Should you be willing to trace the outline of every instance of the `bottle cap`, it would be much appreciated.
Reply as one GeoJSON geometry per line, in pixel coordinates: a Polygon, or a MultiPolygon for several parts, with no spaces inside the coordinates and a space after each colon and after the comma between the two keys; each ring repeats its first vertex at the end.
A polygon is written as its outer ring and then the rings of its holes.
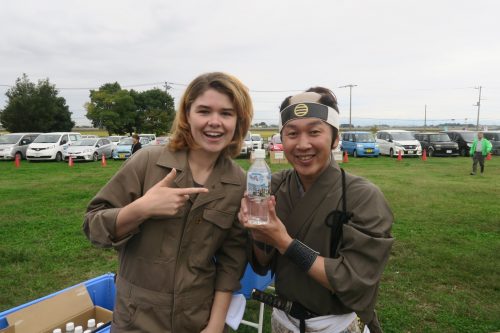
{"type": "Polygon", "coordinates": [[[96,324],[95,319],[91,318],[93,319],[89,319],[87,323],[87,327],[90,328],[94,328],[96,324]]]}
{"type": "Polygon", "coordinates": [[[263,149],[255,149],[254,152],[254,158],[260,158],[265,159],[265,150],[263,149]]]}
{"type": "Polygon", "coordinates": [[[75,327],[74,328],[74,324],[73,322],[70,322],[66,323],[66,331],[73,331],[75,327]]]}
{"type": "Polygon", "coordinates": [[[62,333],[62,330],[59,328],[57,328],[53,330],[53,333],[62,333]]]}
{"type": "Polygon", "coordinates": [[[102,326],[103,325],[105,324],[102,322],[98,322],[100,323],[97,323],[96,327],[98,328],[102,326]]]}
{"type": "Polygon", "coordinates": [[[89,329],[86,330],[82,333],[90,333],[93,331],[89,329]]]}
{"type": "Polygon", "coordinates": [[[74,333],[83,333],[83,328],[82,326],[79,326],[75,327],[74,333]]]}

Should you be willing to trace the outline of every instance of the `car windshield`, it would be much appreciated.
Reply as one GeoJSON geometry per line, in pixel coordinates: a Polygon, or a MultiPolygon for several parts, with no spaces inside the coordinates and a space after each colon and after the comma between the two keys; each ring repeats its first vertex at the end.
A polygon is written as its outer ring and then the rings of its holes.
{"type": "Polygon", "coordinates": [[[133,143],[133,139],[131,138],[125,138],[121,140],[120,139],[119,145],[132,145],[133,143]]]}
{"type": "Polygon", "coordinates": [[[407,132],[394,132],[396,133],[392,133],[392,135],[394,140],[402,141],[407,140],[415,140],[414,136],[411,133],[407,132]]]}
{"type": "Polygon", "coordinates": [[[7,134],[7,135],[0,136],[0,144],[13,144],[17,143],[22,136],[22,135],[11,134],[7,134]]]}
{"type": "Polygon", "coordinates": [[[78,141],[73,145],[75,146],[94,146],[96,143],[98,139],[83,139],[85,140],[78,141]]]}
{"type": "Polygon", "coordinates": [[[108,137],[109,140],[113,142],[118,142],[123,138],[118,136],[114,136],[112,137],[108,137]]]}
{"type": "Polygon", "coordinates": [[[465,132],[461,133],[462,136],[465,141],[470,142],[474,141],[477,135],[475,132],[465,132]]]}
{"type": "Polygon", "coordinates": [[[449,142],[450,140],[449,136],[447,134],[443,133],[439,134],[434,134],[430,135],[430,138],[432,142],[449,142]]]}
{"type": "Polygon", "coordinates": [[[61,136],[60,134],[41,134],[32,142],[37,143],[57,143],[59,140],[61,136]]]}
{"type": "Polygon", "coordinates": [[[500,133],[484,133],[484,138],[485,136],[488,140],[493,141],[500,141],[500,133]]]}
{"type": "Polygon", "coordinates": [[[261,136],[259,135],[252,135],[251,138],[252,141],[259,141],[261,140],[261,136]]]}
{"type": "Polygon", "coordinates": [[[357,142],[375,142],[375,140],[374,136],[370,133],[358,133],[360,134],[356,134],[357,142]]]}

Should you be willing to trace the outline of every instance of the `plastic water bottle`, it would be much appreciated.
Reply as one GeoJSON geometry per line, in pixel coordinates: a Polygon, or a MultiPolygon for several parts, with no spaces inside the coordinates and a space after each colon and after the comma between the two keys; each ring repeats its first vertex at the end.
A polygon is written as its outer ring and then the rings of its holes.
{"type": "Polygon", "coordinates": [[[254,152],[254,161],[247,173],[247,190],[249,201],[249,223],[256,224],[264,224],[268,223],[268,201],[270,196],[271,182],[271,171],[265,160],[265,150],[261,149],[256,149],[254,152]]]}

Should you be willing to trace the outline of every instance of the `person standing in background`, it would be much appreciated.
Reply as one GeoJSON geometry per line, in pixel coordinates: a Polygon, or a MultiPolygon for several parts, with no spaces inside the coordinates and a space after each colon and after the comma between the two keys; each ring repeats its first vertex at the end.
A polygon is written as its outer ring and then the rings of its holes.
{"type": "Polygon", "coordinates": [[[137,134],[133,134],[132,137],[133,141],[131,154],[133,154],[142,148],[142,144],[140,142],[140,138],[137,134]]]}
{"type": "Polygon", "coordinates": [[[480,166],[480,174],[483,175],[484,171],[485,157],[490,153],[492,149],[492,145],[487,139],[483,137],[483,132],[481,131],[477,133],[477,137],[475,138],[470,150],[470,155],[473,160],[472,171],[469,175],[476,175],[477,167],[478,162],[480,166]]]}

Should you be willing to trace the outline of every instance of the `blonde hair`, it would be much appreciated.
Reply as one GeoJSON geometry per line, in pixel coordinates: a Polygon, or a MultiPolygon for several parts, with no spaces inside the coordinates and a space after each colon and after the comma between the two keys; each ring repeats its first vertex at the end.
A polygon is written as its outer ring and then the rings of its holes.
{"type": "Polygon", "coordinates": [[[222,72],[213,72],[200,75],[189,84],[180,100],[179,107],[172,128],[172,135],[169,144],[169,148],[174,151],[185,149],[199,148],[191,135],[190,126],[187,120],[187,115],[194,101],[209,89],[213,89],[220,93],[227,95],[232,103],[237,115],[236,129],[233,138],[230,143],[221,153],[226,156],[235,157],[240,153],[244,138],[249,129],[251,121],[253,117],[253,105],[247,88],[242,84],[240,80],[233,76],[222,72]]]}

